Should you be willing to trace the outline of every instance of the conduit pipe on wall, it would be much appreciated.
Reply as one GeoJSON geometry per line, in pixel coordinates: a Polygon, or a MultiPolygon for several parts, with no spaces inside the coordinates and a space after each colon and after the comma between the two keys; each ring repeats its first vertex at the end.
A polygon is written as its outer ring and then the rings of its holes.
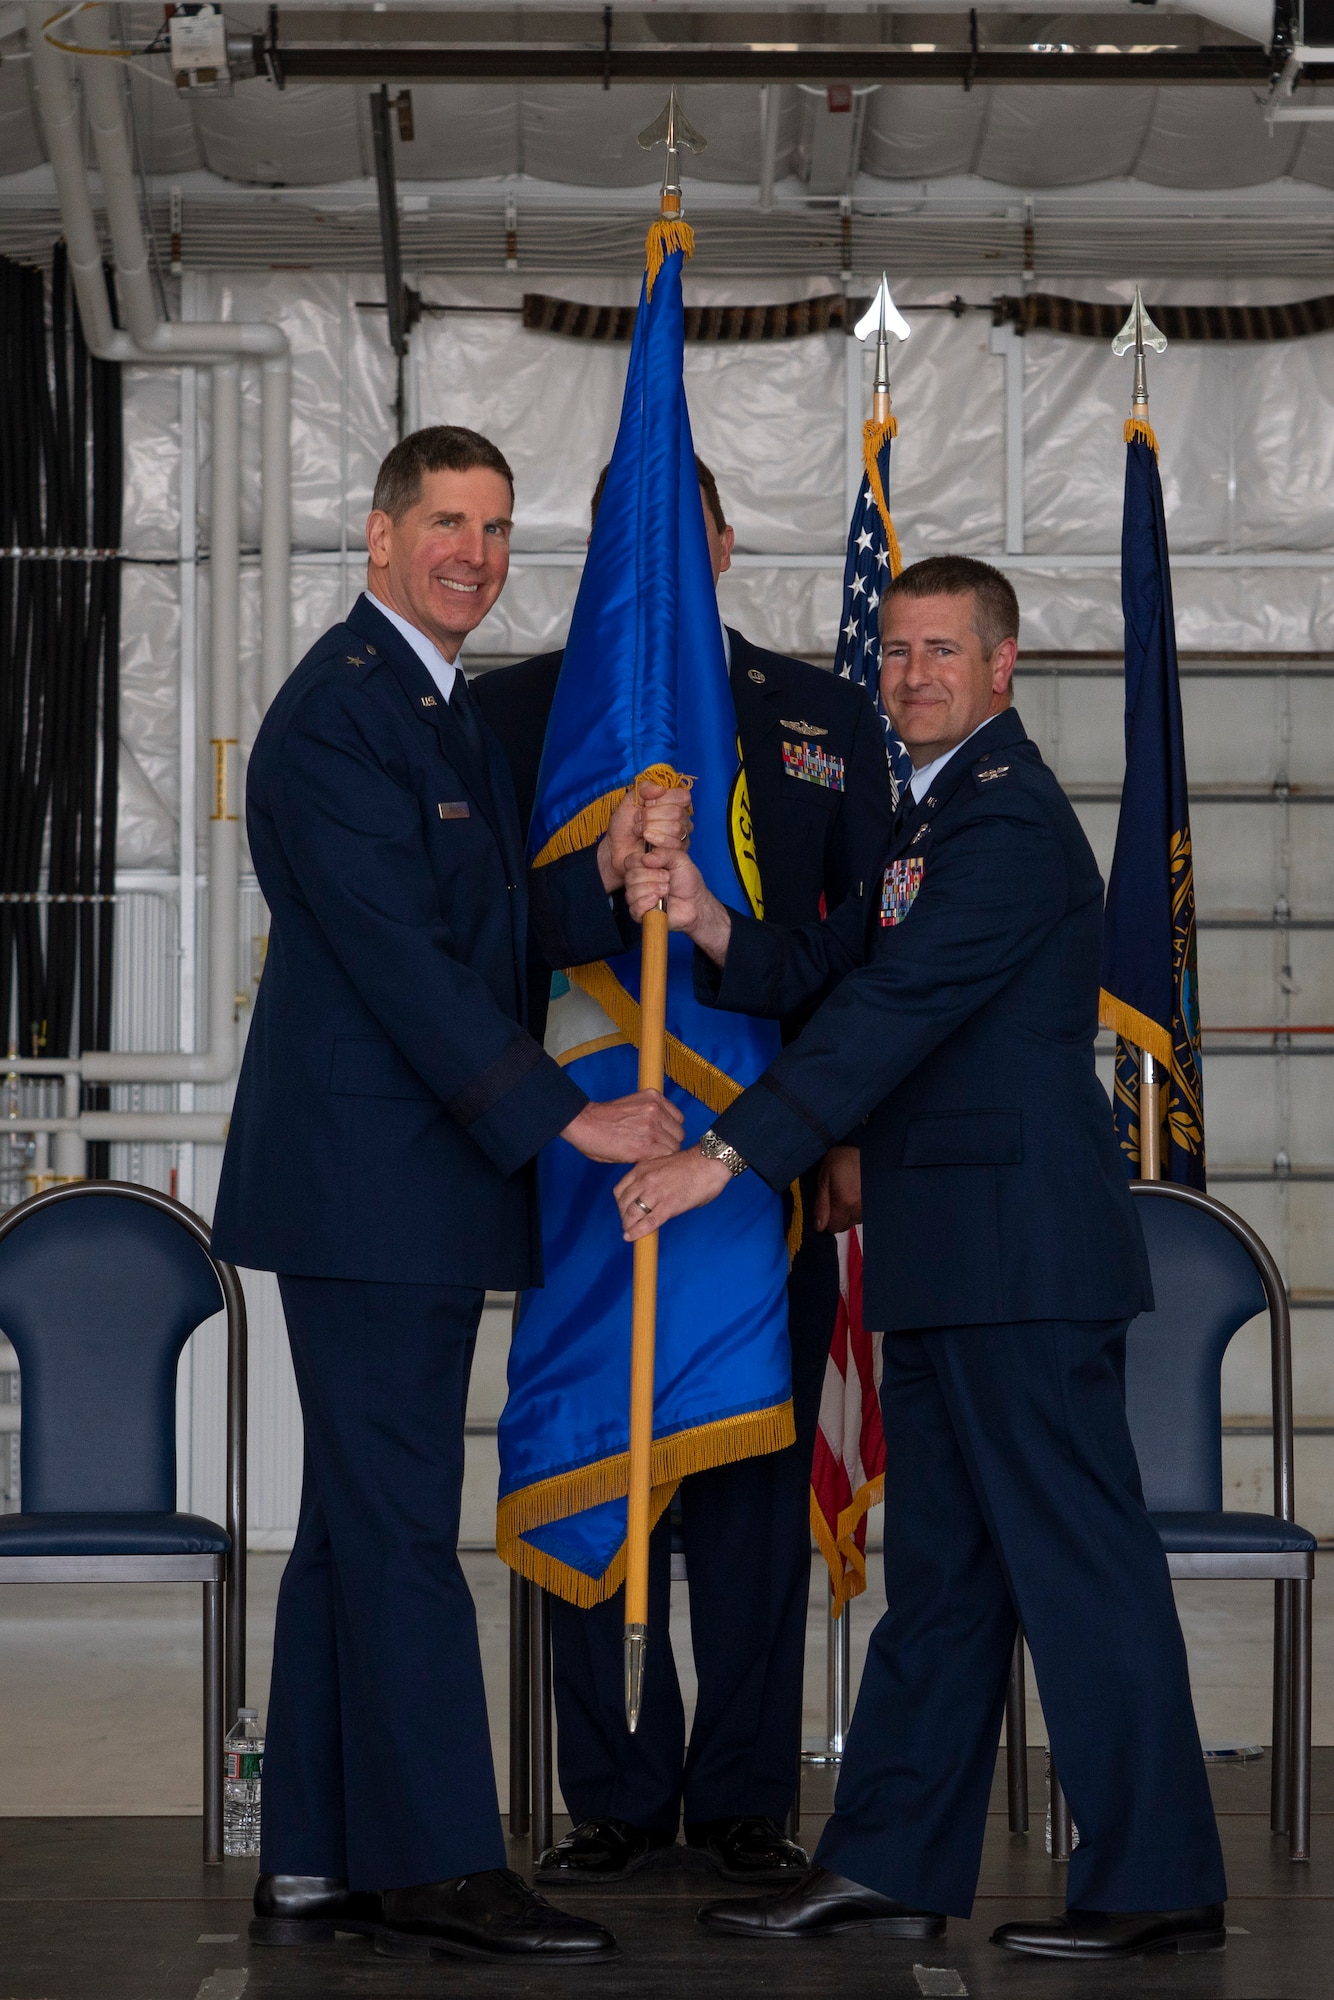
{"type": "MultiPolygon", "coordinates": [[[[214,753],[214,805],[209,831],[209,1009],[207,1049],[195,1054],[87,1051],[70,1066],[88,1082],[216,1083],[230,1080],[237,1067],[236,1005],[240,848],[239,728],[240,362],[253,359],[261,367],[261,596],[262,702],[266,708],[288,673],[290,625],[290,353],[282,330],[269,322],[166,323],[158,318],[139,211],[119,67],[103,57],[85,57],[80,68],[128,331],[113,326],[81,137],[79,113],[63,55],[44,36],[45,5],[31,3],[26,9],[39,117],[54,174],[85,339],[98,358],[142,366],[205,365],[213,371],[213,398],[210,730],[214,753]]],[[[219,1117],[207,1113],[94,1113],[78,1118],[80,1137],[218,1139],[219,1117]]],[[[98,5],[78,17],[88,47],[107,47],[110,9],[98,5]]],[[[48,1074],[57,1066],[31,1058],[5,1063],[7,1069],[48,1074]]],[[[69,1131],[69,1123],[19,1120],[22,1129],[69,1131]]]]}

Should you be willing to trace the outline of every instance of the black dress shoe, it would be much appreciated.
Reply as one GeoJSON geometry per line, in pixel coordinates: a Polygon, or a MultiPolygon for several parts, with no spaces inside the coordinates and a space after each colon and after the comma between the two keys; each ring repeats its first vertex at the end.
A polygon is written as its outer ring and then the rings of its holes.
{"type": "Polygon", "coordinates": [[[1223,1905],[1209,1905],[1185,1910],[1129,1913],[1068,1910],[1058,1917],[1016,1921],[1001,1926],[992,1934],[992,1942],[1009,1950],[1030,1955],[1097,1962],[1133,1957],[1152,1951],[1221,1951],[1226,1943],[1223,1905]]]}
{"type": "Polygon", "coordinates": [[[346,1879],[262,1873],[258,1879],[253,1898],[254,1915],[249,1926],[249,1938],[254,1943],[273,1945],[303,1945],[332,1942],[338,1931],[372,1935],[382,1919],[382,1899],[378,1893],[350,1890],[346,1879]]]}
{"type": "Polygon", "coordinates": [[[805,1877],[810,1865],[806,1851],[785,1836],[775,1819],[761,1816],[750,1816],[687,1824],[685,1831],[686,1846],[707,1861],[725,1880],[758,1885],[786,1885],[805,1877]]]}
{"type": "Polygon", "coordinates": [[[940,1914],[913,1909],[817,1866],[800,1882],[780,1894],[758,1898],[729,1900],[706,1905],[697,1912],[697,1920],[711,1931],[752,1938],[800,1938],[825,1935],[860,1927],[874,1928],[886,1937],[915,1940],[939,1937],[944,1933],[946,1919],[940,1914]]]}
{"type": "Polygon", "coordinates": [[[491,1870],[453,1880],[387,1891],[383,1898],[384,1920],[376,1935],[376,1951],[382,1955],[423,1961],[443,1957],[515,1958],[581,1966],[618,1956],[614,1937],[600,1925],[550,1906],[511,1870],[491,1870]]]}
{"type": "Polygon", "coordinates": [[[675,1847],[675,1834],[653,1832],[616,1818],[596,1818],[582,1822],[540,1856],[534,1877],[539,1883],[575,1886],[590,1884],[598,1886],[626,1878],[675,1847]]]}

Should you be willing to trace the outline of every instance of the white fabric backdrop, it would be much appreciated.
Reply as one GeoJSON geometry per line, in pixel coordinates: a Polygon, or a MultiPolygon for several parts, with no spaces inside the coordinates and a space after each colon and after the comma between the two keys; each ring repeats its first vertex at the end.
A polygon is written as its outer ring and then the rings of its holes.
{"type": "MultiPolygon", "coordinates": [[[[1173,554],[1237,556],[1237,565],[1175,572],[1179,640],[1184,649],[1334,648],[1334,591],[1327,569],[1248,569],[1245,558],[1274,551],[1334,551],[1334,336],[1264,347],[1176,346],[1150,367],[1173,554]]],[[[615,435],[627,350],[526,332],[517,317],[463,308],[519,305],[522,279],[447,280],[422,272],[413,277],[426,298],[453,308],[418,327],[408,389],[419,422],[456,421],[486,431],[509,455],[518,479],[514,568],[504,599],[464,653],[471,668],[561,643],[578,582],[578,567],[530,566],[524,557],[582,550],[590,491],[615,435]]],[[[690,348],[686,374],[697,446],[714,468],[744,555],[826,557],[821,568],[736,568],[721,587],[725,615],[762,643],[806,655],[832,652],[840,603],[846,450],[845,337],[833,334],[775,345],[690,348]]],[[[393,376],[377,282],[359,274],[281,272],[194,278],[190,316],[277,319],[293,344],[294,660],[339,615],[360,585],[362,532],[376,466],[392,440],[393,376]]],[[[1031,334],[1023,343],[1026,565],[1014,567],[1030,649],[1117,648],[1121,640],[1116,569],[1069,566],[1117,551],[1129,368],[1098,343],[1031,334]]],[[[126,373],[126,546],[138,560],[125,572],[121,865],[169,869],[176,865],[181,383],[174,371],[126,373]]],[[[903,286],[914,334],[894,355],[894,511],[906,559],[950,547],[995,557],[1004,545],[1004,360],[992,355],[986,314],[912,313],[911,301],[945,301],[954,288],[903,286]]],[[[249,372],[244,383],[243,542],[253,550],[259,530],[258,381],[249,372]]],[[[257,727],[257,574],[245,568],[243,740],[257,727]]],[[[208,375],[200,376],[198,433],[201,554],[208,544],[208,375]]],[[[563,286],[569,295],[601,301],[633,297],[628,282],[604,276],[563,286]]],[[[771,286],[691,281],[698,301],[772,296],[771,286]]],[[[207,714],[207,562],[199,587],[200,713],[207,714]]],[[[869,401],[870,355],[863,356],[863,408],[869,401]]]]}

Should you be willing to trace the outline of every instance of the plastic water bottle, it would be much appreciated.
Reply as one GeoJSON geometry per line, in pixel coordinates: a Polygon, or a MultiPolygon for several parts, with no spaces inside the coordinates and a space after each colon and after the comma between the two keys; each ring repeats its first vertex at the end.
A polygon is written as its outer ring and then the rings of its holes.
{"type": "Polygon", "coordinates": [[[224,1740],[224,1855],[229,1856],[258,1856],[260,1849],[260,1822],[262,1773],[265,1739],[258,1722],[258,1710],[242,1708],[224,1740]]]}

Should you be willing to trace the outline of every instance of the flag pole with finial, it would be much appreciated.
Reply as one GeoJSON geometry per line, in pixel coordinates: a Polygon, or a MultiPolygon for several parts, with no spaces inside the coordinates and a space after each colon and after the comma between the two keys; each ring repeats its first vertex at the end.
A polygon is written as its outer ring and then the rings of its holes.
{"type": "Polygon", "coordinates": [[[892,412],[889,359],[889,336],[892,332],[900,341],[908,339],[911,330],[890,296],[887,275],[883,271],[880,285],[865,314],[853,329],[857,338],[864,341],[873,330],[877,335],[872,417],[863,425],[863,463],[870,488],[883,521],[888,545],[891,575],[896,577],[902,569],[902,557],[881,475],[880,456],[887,441],[897,436],[897,421],[892,412]]]}
{"type": "Polygon", "coordinates": [[[1147,444],[1157,456],[1158,444],[1150,422],[1145,353],[1148,347],[1161,354],[1166,351],[1167,339],[1151,320],[1143,304],[1141,288],[1137,284],[1131,310],[1125,323],[1112,342],[1113,355],[1120,357],[1133,350],[1135,358],[1131,411],[1124,428],[1124,441],[1128,444],[1137,441],[1147,444]]]}
{"type": "MultiPolygon", "coordinates": [[[[624,1693],[627,1727],[636,1732],[642,1703],[648,1631],[648,1591],[659,1237],[656,1232],[635,1241],[633,1255],[627,1542],[624,1626],[624,1693]]],[[[673,90],[661,116],[638,137],[642,148],[665,142],[666,155],[659,216],[650,229],[646,247],[646,299],[666,257],[679,249],[687,256],[693,253],[693,233],[683,220],[678,148],[702,151],[706,143],[684,117],[673,90]]],[[[662,1092],[665,1076],[668,927],[665,904],[646,912],[642,924],[638,1086],[662,1092]]]]}
{"type": "MultiPolygon", "coordinates": [[[[1133,350],[1135,361],[1130,415],[1124,426],[1124,443],[1142,442],[1158,457],[1158,443],[1150,422],[1146,364],[1146,347],[1163,354],[1167,346],[1166,336],[1153,323],[1144,306],[1140,285],[1136,285],[1133,303],[1126,322],[1112,342],[1112,351],[1118,358],[1133,350]]],[[[1161,1122],[1160,1099],[1161,1083],[1156,1059],[1148,1049],[1140,1049],[1138,1125],[1140,1146],[1139,1175],[1144,1181],[1161,1179],[1161,1122]]]]}

